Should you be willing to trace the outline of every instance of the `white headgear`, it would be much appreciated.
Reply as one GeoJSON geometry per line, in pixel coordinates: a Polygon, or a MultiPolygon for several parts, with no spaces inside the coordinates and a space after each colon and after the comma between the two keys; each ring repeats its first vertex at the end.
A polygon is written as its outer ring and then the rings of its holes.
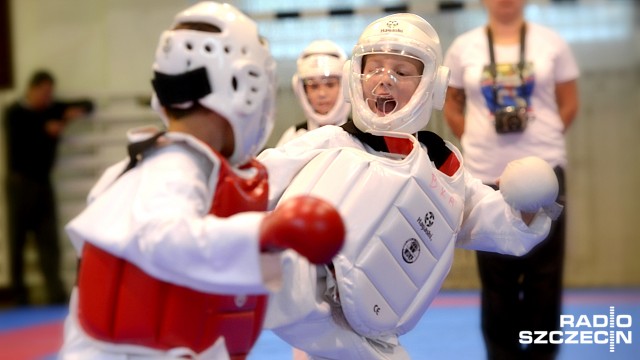
{"type": "Polygon", "coordinates": [[[344,64],[344,73],[348,80],[343,82],[343,86],[348,86],[349,99],[354,107],[353,121],[356,126],[363,131],[380,130],[407,133],[414,133],[424,128],[429,122],[432,108],[442,109],[450,74],[449,69],[442,66],[442,51],[438,35],[431,25],[423,18],[414,14],[400,13],[381,18],[373,22],[365,28],[354,48],[351,60],[344,64]],[[382,53],[404,55],[420,60],[424,66],[424,70],[418,86],[410,100],[404,107],[385,116],[379,116],[370,109],[363,96],[362,79],[362,62],[365,55],[382,53]]]}
{"type": "Polygon", "coordinates": [[[155,55],[152,105],[167,122],[162,107],[188,108],[195,101],[223,116],[230,124],[234,132],[235,147],[229,162],[236,164],[243,163],[263,148],[273,128],[276,90],[276,64],[271,55],[267,42],[259,35],[256,23],[231,5],[212,2],[199,2],[176,15],[173,26],[186,23],[205,23],[218,28],[220,32],[209,32],[183,29],[166,31],[162,33],[155,55]]]}
{"type": "Polygon", "coordinates": [[[297,61],[297,71],[292,78],[292,87],[304,111],[306,118],[317,126],[332,125],[340,125],[346,122],[350,112],[351,108],[350,104],[346,101],[343,92],[342,86],[340,86],[340,92],[332,109],[326,114],[320,114],[315,111],[309,102],[304,87],[304,80],[311,77],[320,77],[335,76],[341,79],[344,63],[347,59],[343,50],[334,42],[327,40],[317,40],[309,44],[300,55],[297,61]]]}

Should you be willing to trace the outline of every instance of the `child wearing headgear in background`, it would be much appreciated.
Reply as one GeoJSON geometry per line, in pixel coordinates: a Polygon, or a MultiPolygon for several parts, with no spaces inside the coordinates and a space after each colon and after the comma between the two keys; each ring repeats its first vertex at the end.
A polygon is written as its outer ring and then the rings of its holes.
{"type": "Polygon", "coordinates": [[[341,86],[343,65],[347,58],[343,50],[335,43],[329,40],[317,40],[310,43],[302,52],[297,61],[297,70],[292,79],[292,87],[305,115],[306,120],[287,129],[281,137],[276,146],[279,146],[307,132],[325,125],[343,125],[350,116],[351,107],[343,95],[341,86]]]}

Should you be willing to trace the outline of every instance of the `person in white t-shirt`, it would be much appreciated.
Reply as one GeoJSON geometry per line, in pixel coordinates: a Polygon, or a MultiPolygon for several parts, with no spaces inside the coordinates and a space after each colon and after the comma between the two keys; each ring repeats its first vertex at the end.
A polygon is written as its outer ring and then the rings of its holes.
{"type": "Polygon", "coordinates": [[[317,40],[310,43],[302,52],[297,61],[297,70],[292,79],[292,87],[305,115],[306,120],[287,129],[281,137],[276,146],[279,146],[307,132],[325,125],[342,125],[347,121],[352,108],[343,95],[341,83],[343,66],[346,60],[346,54],[337,44],[329,40],[317,40]]]}
{"type": "MultiPolygon", "coordinates": [[[[564,171],[567,161],[565,142],[565,133],[576,116],[578,106],[577,83],[579,69],[568,45],[555,31],[524,20],[524,0],[499,1],[483,0],[488,13],[488,25],[473,29],[457,37],[446,53],[444,64],[451,69],[451,77],[443,114],[456,137],[461,139],[467,169],[486,184],[497,187],[497,179],[510,161],[527,156],[538,156],[554,167],[560,186],[558,202],[564,203],[564,171]]],[[[482,327],[490,359],[519,359],[529,355],[537,359],[553,358],[558,349],[556,345],[531,345],[524,350],[519,343],[519,330],[556,330],[558,326],[561,304],[562,274],[564,251],[564,213],[553,225],[549,237],[529,254],[520,258],[477,251],[478,266],[482,283],[482,327]]]]}

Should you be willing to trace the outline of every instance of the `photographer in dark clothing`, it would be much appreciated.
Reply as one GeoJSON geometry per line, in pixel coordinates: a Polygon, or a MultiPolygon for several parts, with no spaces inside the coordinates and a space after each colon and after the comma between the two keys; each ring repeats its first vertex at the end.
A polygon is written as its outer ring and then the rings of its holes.
{"type": "Polygon", "coordinates": [[[11,259],[11,289],[15,304],[24,305],[29,304],[29,297],[24,282],[24,251],[28,234],[32,234],[37,246],[40,267],[45,280],[49,303],[63,303],[67,301],[67,296],[59,273],[60,255],[57,224],[55,196],[50,178],[55,159],[58,142],[64,128],[71,120],[90,113],[93,109],[93,102],[86,100],[71,102],[59,102],[54,99],[55,78],[47,71],[37,71],[31,76],[25,96],[12,104],[5,110],[4,119],[8,171],[6,183],[9,232],[9,243],[11,259]]]}

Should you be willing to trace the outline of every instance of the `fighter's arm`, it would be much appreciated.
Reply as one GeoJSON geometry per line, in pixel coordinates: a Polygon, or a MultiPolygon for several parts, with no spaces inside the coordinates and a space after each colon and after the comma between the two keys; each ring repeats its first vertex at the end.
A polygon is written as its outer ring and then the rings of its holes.
{"type": "Polygon", "coordinates": [[[228,218],[205,216],[211,195],[206,178],[198,168],[198,164],[183,153],[177,152],[167,153],[147,161],[145,166],[128,172],[94,198],[87,208],[67,225],[66,230],[80,254],[83,241],[88,241],[116,256],[127,259],[141,268],[150,275],[166,281],[191,287],[203,291],[234,292],[265,292],[259,262],[258,225],[264,215],[260,213],[244,213],[228,218]]]}
{"type": "Polygon", "coordinates": [[[183,285],[203,291],[227,293],[254,293],[266,291],[263,282],[265,276],[261,268],[262,250],[278,250],[292,248],[313,258],[322,252],[323,248],[315,248],[327,242],[323,234],[319,240],[307,232],[303,237],[296,229],[286,225],[290,222],[308,221],[314,213],[296,212],[292,220],[289,214],[276,211],[269,214],[258,212],[245,212],[224,218],[207,215],[212,196],[211,185],[193,160],[178,151],[148,160],[146,166],[124,175],[100,195],[76,218],[67,227],[67,232],[78,249],[86,240],[115,255],[129,260],[151,275],[166,281],[183,285]]]}
{"type": "Polygon", "coordinates": [[[523,255],[546,237],[550,228],[552,214],[559,210],[554,202],[557,196],[558,184],[552,169],[542,159],[530,157],[511,162],[501,177],[501,191],[495,191],[478,180],[465,173],[466,195],[464,220],[458,237],[457,246],[477,250],[491,251],[515,255],[523,255]]]}
{"type": "Polygon", "coordinates": [[[533,219],[529,225],[525,224],[520,213],[511,208],[504,200],[501,193],[485,185],[479,180],[465,173],[465,180],[467,184],[464,219],[456,243],[457,247],[475,250],[489,251],[514,255],[522,255],[526,253],[543,239],[548,233],[551,220],[545,213],[539,212],[533,219]]]}
{"type": "Polygon", "coordinates": [[[302,148],[288,146],[290,143],[282,147],[266,149],[258,156],[257,160],[266,166],[269,176],[269,209],[273,209],[280,199],[282,195],[293,179],[306,164],[319,154],[319,151],[309,150],[311,151],[302,151],[302,148]]]}
{"type": "Polygon", "coordinates": [[[349,135],[339,127],[328,125],[306,133],[294,139],[279,147],[264,150],[257,158],[267,168],[269,176],[269,209],[274,208],[284,192],[294,178],[305,165],[324,150],[331,147],[346,146],[353,146],[352,141],[349,135]]]}

